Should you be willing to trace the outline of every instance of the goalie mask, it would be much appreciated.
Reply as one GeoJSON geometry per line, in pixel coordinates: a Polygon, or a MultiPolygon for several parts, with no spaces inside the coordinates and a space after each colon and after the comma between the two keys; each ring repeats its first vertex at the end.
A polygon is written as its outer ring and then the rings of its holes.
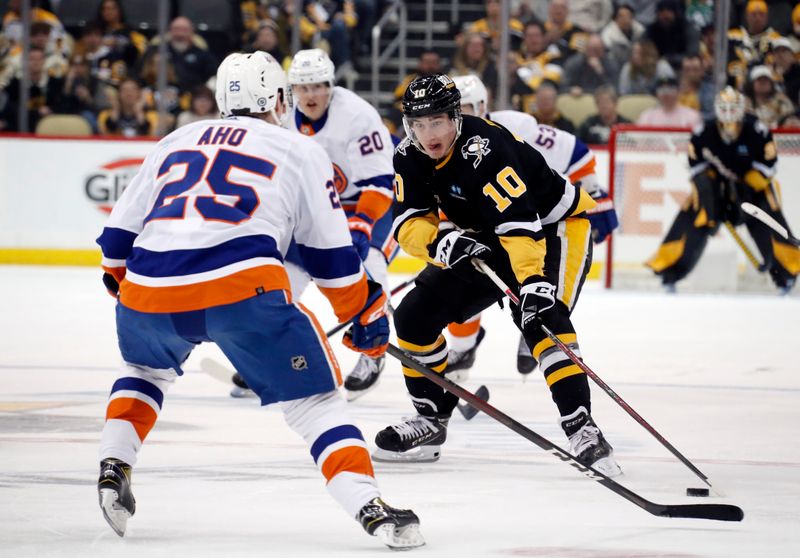
{"type": "Polygon", "coordinates": [[[486,88],[482,81],[476,76],[471,75],[453,77],[453,80],[461,95],[461,106],[468,105],[471,107],[471,114],[480,117],[485,117],[488,112],[488,93],[486,88]]]}
{"type": "Polygon", "coordinates": [[[288,104],[288,87],[285,72],[277,61],[268,53],[261,51],[250,53],[232,53],[225,58],[217,70],[215,97],[222,117],[270,113],[276,122],[285,127],[289,115],[288,104]],[[276,109],[282,106],[282,112],[279,117],[276,109]]]}
{"type": "Polygon", "coordinates": [[[461,107],[461,95],[453,80],[445,74],[432,74],[434,75],[417,77],[408,86],[402,99],[403,123],[406,134],[414,146],[422,152],[428,154],[419,141],[413,129],[415,120],[436,115],[446,114],[455,125],[455,135],[449,148],[453,145],[460,135],[462,122],[461,107]]]}
{"type": "Polygon", "coordinates": [[[745,114],[745,98],[741,93],[729,85],[721,91],[715,98],[714,107],[718,129],[721,137],[725,143],[731,143],[737,140],[742,130],[742,125],[745,114]]]}

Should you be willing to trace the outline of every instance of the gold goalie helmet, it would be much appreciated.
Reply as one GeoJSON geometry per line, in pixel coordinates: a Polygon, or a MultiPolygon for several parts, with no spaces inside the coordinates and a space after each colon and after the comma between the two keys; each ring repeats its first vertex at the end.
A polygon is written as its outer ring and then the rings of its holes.
{"type": "Polygon", "coordinates": [[[725,143],[730,143],[738,139],[742,129],[742,124],[745,114],[745,99],[742,93],[730,86],[726,86],[715,98],[714,107],[718,127],[721,137],[725,143]]]}

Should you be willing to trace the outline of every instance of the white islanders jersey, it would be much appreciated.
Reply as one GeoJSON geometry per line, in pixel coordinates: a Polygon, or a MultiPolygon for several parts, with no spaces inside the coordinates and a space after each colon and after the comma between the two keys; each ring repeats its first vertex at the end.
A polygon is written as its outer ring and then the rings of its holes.
{"type": "Polygon", "coordinates": [[[292,236],[309,248],[311,253],[306,268],[330,300],[341,320],[352,318],[366,301],[366,279],[335,190],[330,159],[318,143],[291,131],[249,116],[196,122],[172,132],[157,144],[114,207],[98,242],[103,250],[103,268],[120,280],[120,303],[142,312],[184,312],[237,302],[263,291],[282,289],[291,292],[282,261],[292,236]]]}
{"type": "Polygon", "coordinates": [[[337,86],[333,90],[331,102],[324,116],[312,124],[295,106],[289,127],[311,138],[324,148],[334,165],[336,189],[345,207],[355,204],[361,194],[368,191],[377,193],[391,200],[393,196],[393,144],[389,133],[375,108],[350,90],[337,86]]]}

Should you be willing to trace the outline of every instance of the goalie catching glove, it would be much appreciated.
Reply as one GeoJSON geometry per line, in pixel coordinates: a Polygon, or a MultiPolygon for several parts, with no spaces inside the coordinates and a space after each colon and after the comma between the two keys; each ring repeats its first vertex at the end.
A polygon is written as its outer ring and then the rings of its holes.
{"type": "Polygon", "coordinates": [[[366,302],[363,309],[353,318],[351,327],[344,333],[343,344],[349,348],[373,358],[381,357],[387,350],[389,339],[389,322],[386,314],[387,298],[380,285],[373,281],[367,280],[369,290],[366,302]]]}
{"type": "Polygon", "coordinates": [[[467,266],[472,267],[471,260],[475,258],[483,260],[487,259],[491,253],[491,249],[474,238],[467,232],[456,230],[451,223],[443,223],[440,227],[439,231],[433,242],[428,247],[429,255],[434,262],[451,269],[463,269],[467,266]]]}
{"type": "Polygon", "coordinates": [[[532,276],[525,280],[520,290],[519,318],[521,328],[527,332],[531,332],[539,327],[541,320],[541,313],[553,307],[555,303],[555,286],[542,276],[532,276]]]}

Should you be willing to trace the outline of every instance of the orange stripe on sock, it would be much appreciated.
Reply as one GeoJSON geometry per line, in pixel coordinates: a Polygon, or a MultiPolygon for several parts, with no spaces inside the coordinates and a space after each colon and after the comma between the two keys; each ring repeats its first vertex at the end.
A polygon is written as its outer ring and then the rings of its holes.
{"type": "Polygon", "coordinates": [[[155,410],[148,404],[140,400],[130,398],[120,397],[109,402],[106,415],[106,420],[116,419],[130,422],[134,427],[141,442],[143,442],[145,438],[154,425],[158,416],[155,410]]]}
{"type": "Polygon", "coordinates": [[[448,326],[448,330],[450,334],[456,337],[466,337],[477,334],[480,328],[480,315],[476,319],[461,323],[450,323],[448,326]]]}
{"type": "Polygon", "coordinates": [[[328,456],[321,468],[323,476],[329,481],[338,474],[345,471],[374,477],[374,472],[371,460],[369,454],[365,448],[357,446],[348,446],[335,451],[328,456]]]}

